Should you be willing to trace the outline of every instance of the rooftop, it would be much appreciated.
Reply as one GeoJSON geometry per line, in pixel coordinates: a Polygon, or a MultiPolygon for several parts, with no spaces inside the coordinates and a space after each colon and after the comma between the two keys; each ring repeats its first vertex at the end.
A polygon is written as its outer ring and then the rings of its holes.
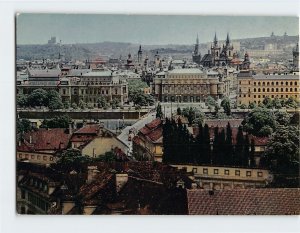
{"type": "Polygon", "coordinates": [[[188,68],[186,69],[174,69],[167,72],[170,74],[203,74],[203,71],[197,68],[188,68]]]}
{"type": "Polygon", "coordinates": [[[245,189],[223,190],[217,191],[195,190],[187,190],[188,212],[191,215],[288,215],[300,215],[300,188],[262,188],[260,189],[245,189]]]}

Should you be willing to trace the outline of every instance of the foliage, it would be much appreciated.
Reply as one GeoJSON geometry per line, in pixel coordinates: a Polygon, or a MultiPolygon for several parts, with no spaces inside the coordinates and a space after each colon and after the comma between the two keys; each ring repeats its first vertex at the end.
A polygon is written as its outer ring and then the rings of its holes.
{"type": "Polygon", "coordinates": [[[64,115],[62,116],[55,116],[54,118],[50,119],[45,119],[42,123],[41,128],[68,128],[69,126],[70,121],[71,123],[71,119],[68,115],[64,115]]]}
{"type": "Polygon", "coordinates": [[[107,106],[108,103],[107,102],[106,98],[104,96],[100,96],[97,100],[97,103],[99,108],[103,108],[107,106]]]}
{"type": "Polygon", "coordinates": [[[228,116],[231,115],[231,111],[230,102],[229,98],[225,97],[222,101],[221,103],[221,107],[223,107],[224,111],[228,116]]]}
{"type": "Polygon", "coordinates": [[[83,100],[80,100],[78,106],[80,109],[86,109],[87,105],[86,104],[83,100]]]}
{"type": "Polygon", "coordinates": [[[17,103],[17,106],[22,107],[27,107],[28,105],[28,96],[23,94],[18,94],[17,97],[17,101],[16,99],[17,103]]]}
{"type": "Polygon", "coordinates": [[[282,187],[286,187],[288,186],[295,187],[299,187],[299,142],[300,144],[299,135],[299,128],[293,126],[289,126],[279,125],[276,129],[274,134],[270,140],[265,151],[266,165],[270,168],[274,175],[275,181],[275,185],[282,187]]]}
{"type": "Polygon", "coordinates": [[[65,109],[69,109],[70,107],[70,102],[68,101],[67,101],[63,102],[63,104],[65,109]]]}
{"type": "Polygon", "coordinates": [[[208,96],[205,103],[206,103],[207,106],[210,107],[208,106],[214,107],[216,104],[216,102],[214,98],[210,96],[208,96]]]}
{"type": "Polygon", "coordinates": [[[111,151],[109,151],[102,155],[99,155],[97,159],[96,160],[96,161],[107,162],[113,162],[117,160],[117,158],[115,154],[116,153],[114,153],[111,151]]]}
{"type": "Polygon", "coordinates": [[[286,125],[286,126],[290,123],[291,117],[292,116],[288,113],[284,111],[285,112],[281,111],[277,111],[276,113],[275,111],[275,118],[277,125],[286,125]]]}
{"type": "Polygon", "coordinates": [[[249,107],[250,109],[254,109],[256,106],[257,105],[253,102],[251,102],[250,104],[249,102],[249,107]]]}
{"type": "Polygon", "coordinates": [[[268,96],[266,96],[263,100],[262,102],[266,108],[272,108],[273,106],[271,98],[268,96]]]}
{"type": "Polygon", "coordinates": [[[77,109],[78,107],[76,103],[74,103],[76,102],[72,103],[71,107],[74,109],[77,109]]]}
{"type": "Polygon", "coordinates": [[[35,89],[28,97],[28,102],[29,106],[47,106],[48,102],[49,102],[48,99],[47,91],[46,91],[43,89],[35,89]]]}
{"type": "Polygon", "coordinates": [[[93,159],[88,156],[82,156],[80,150],[76,149],[68,149],[64,151],[63,151],[61,155],[61,156],[57,162],[57,165],[61,167],[65,167],[69,170],[73,170],[73,169],[77,171],[82,171],[83,165],[92,161],[92,160],[93,159]]]}
{"type": "Polygon", "coordinates": [[[32,128],[31,122],[27,119],[17,119],[16,125],[17,131],[17,133],[23,132],[27,132],[31,130],[32,128]]]}
{"type": "Polygon", "coordinates": [[[242,104],[238,107],[241,109],[247,109],[247,106],[244,104],[242,104]]]}
{"type": "Polygon", "coordinates": [[[182,113],[182,111],[180,107],[178,107],[177,110],[177,115],[181,115],[182,113]]]}
{"type": "Polygon", "coordinates": [[[162,108],[159,102],[156,108],[156,118],[158,118],[162,119],[163,115],[162,108]]]}
{"type": "Polygon", "coordinates": [[[112,109],[117,109],[115,108],[120,107],[120,100],[116,98],[115,98],[113,99],[112,99],[111,103],[112,109]]]}
{"type": "Polygon", "coordinates": [[[256,136],[268,136],[272,133],[274,128],[276,124],[274,115],[269,109],[257,107],[257,108],[253,109],[249,114],[244,120],[242,123],[245,131],[256,136]]]}

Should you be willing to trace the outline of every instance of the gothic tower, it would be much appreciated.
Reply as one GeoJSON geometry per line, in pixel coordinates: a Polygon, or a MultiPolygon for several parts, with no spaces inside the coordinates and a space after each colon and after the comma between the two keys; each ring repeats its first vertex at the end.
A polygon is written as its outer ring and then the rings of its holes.
{"type": "Polygon", "coordinates": [[[192,59],[194,63],[200,64],[201,60],[201,55],[199,51],[199,42],[198,33],[197,36],[195,47],[193,54],[192,59]]]}
{"type": "Polygon", "coordinates": [[[140,64],[142,61],[142,52],[141,45],[139,46],[138,55],[138,63],[140,64]]]}
{"type": "Polygon", "coordinates": [[[211,47],[212,63],[213,66],[219,66],[220,51],[221,49],[219,45],[218,46],[218,41],[216,33],[215,34],[213,42],[213,45],[211,47]]]}

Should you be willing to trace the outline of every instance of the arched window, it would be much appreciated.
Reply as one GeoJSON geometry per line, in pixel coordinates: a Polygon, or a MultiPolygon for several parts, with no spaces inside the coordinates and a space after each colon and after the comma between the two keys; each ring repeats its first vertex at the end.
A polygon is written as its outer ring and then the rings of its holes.
{"type": "Polygon", "coordinates": [[[286,88],[286,92],[288,92],[288,88],[286,88]]]}
{"type": "Polygon", "coordinates": [[[281,82],[281,86],[282,85],[285,83],[281,82]]]}
{"type": "Polygon", "coordinates": [[[269,82],[267,82],[267,86],[269,86],[269,82]]]}
{"type": "Polygon", "coordinates": [[[265,82],[263,82],[262,85],[265,86],[265,82]]]}
{"type": "Polygon", "coordinates": [[[269,92],[269,88],[267,88],[267,92],[269,92]]]}
{"type": "Polygon", "coordinates": [[[256,92],[256,88],[254,88],[254,92],[256,92]]]}
{"type": "Polygon", "coordinates": [[[278,82],[276,82],[276,85],[278,85],[278,82]]]}
{"type": "Polygon", "coordinates": [[[283,88],[281,88],[281,92],[283,92],[283,88]]]}
{"type": "Polygon", "coordinates": [[[288,82],[286,82],[286,86],[288,86],[288,82]]]}
{"type": "Polygon", "coordinates": [[[293,89],[296,91],[294,92],[297,92],[297,88],[293,89]]]}
{"type": "Polygon", "coordinates": [[[278,88],[276,88],[276,92],[278,92],[278,88]]]}
{"type": "Polygon", "coordinates": [[[274,92],[274,88],[272,88],[271,91],[274,92]]]}
{"type": "Polygon", "coordinates": [[[291,87],[293,85],[291,81],[290,83],[291,87]]]}
{"type": "Polygon", "coordinates": [[[297,85],[297,82],[294,82],[294,85],[297,85]]]}
{"type": "Polygon", "coordinates": [[[258,92],[262,91],[260,90],[262,89],[258,88],[258,92]]]}
{"type": "Polygon", "coordinates": [[[256,82],[254,82],[254,86],[256,86],[256,82]]]}
{"type": "Polygon", "coordinates": [[[265,88],[263,88],[262,91],[265,92],[265,88]]]}
{"type": "Polygon", "coordinates": [[[274,85],[274,82],[271,82],[271,85],[274,85]]]}
{"type": "Polygon", "coordinates": [[[294,91],[292,90],[294,89],[290,88],[290,92],[294,91]]]}

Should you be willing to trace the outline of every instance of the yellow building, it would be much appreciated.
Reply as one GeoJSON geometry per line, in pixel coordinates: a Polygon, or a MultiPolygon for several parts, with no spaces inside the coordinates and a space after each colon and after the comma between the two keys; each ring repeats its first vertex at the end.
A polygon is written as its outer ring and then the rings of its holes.
{"type": "Polygon", "coordinates": [[[249,103],[254,103],[258,104],[262,102],[265,97],[269,97],[272,99],[276,98],[282,99],[286,99],[290,97],[297,99],[299,98],[299,76],[290,74],[276,75],[265,75],[261,74],[257,75],[253,75],[248,71],[241,71],[238,76],[237,104],[240,105],[242,104],[249,105],[249,103]]]}
{"type": "Polygon", "coordinates": [[[196,183],[198,183],[199,187],[204,189],[211,190],[229,189],[246,188],[264,187],[265,186],[272,181],[272,176],[267,169],[231,167],[203,166],[185,165],[171,165],[174,167],[181,169],[185,169],[189,172],[193,172],[196,183]]]}

